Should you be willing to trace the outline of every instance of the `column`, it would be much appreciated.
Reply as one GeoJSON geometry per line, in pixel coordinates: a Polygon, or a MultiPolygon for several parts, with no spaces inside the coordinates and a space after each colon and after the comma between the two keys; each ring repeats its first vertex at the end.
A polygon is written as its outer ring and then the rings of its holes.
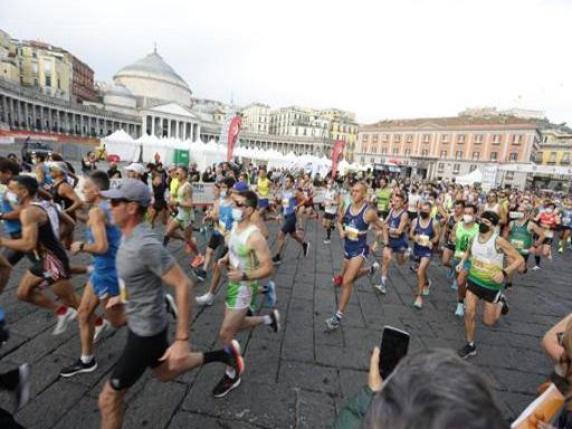
{"type": "Polygon", "coordinates": [[[151,135],[155,135],[155,117],[153,116],[151,116],[151,135]]]}

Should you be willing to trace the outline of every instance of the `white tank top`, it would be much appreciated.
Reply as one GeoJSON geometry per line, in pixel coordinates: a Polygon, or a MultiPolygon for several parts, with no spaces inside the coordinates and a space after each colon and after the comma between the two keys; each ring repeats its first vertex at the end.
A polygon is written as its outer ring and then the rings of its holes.
{"type": "Polygon", "coordinates": [[[496,240],[499,234],[494,233],[487,242],[483,243],[479,243],[478,235],[474,238],[471,249],[471,256],[477,260],[488,265],[499,267],[502,271],[504,264],[504,254],[498,251],[496,247],[496,240]]]}
{"type": "Polygon", "coordinates": [[[231,231],[228,244],[229,252],[229,261],[232,268],[243,271],[250,271],[256,269],[257,262],[254,253],[250,247],[249,249],[247,242],[250,236],[254,232],[259,230],[254,224],[249,226],[240,232],[235,231],[237,228],[236,223],[231,231]]]}

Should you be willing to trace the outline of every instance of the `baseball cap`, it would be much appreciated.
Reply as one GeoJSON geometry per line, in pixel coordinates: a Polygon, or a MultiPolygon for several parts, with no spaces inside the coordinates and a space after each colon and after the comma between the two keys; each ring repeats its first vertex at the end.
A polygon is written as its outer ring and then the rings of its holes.
{"type": "Polygon", "coordinates": [[[145,172],[145,168],[142,164],[136,163],[132,163],[126,167],[125,170],[128,171],[132,171],[138,174],[143,175],[145,172]]]}
{"type": "Polygon", "coordinates": [[[234,186],[233,185],[233,190],[239,192],[245,192],[249,190],[249,187],[247,183],[238,181],[240,182],[236,182],[234,186]]]}
{"type": "Polygon", "coordinates": [[[59,161],[53,161],[45,163],[50,170],[58,170],[62,172],[67,173],[68,172],[68,168],[65,162],[59,161]]]}
{"type": "Polygon", "coordinates": [[[151,198],[150,190],[142,181],[135,179],[122,179],[117,182],[117,187],[106,191],[102,191],[101,194],[104,198],[111,199],[124,199],[130,201],[137,202],[141,207],[146,207],[150,204],[151,198]]]}

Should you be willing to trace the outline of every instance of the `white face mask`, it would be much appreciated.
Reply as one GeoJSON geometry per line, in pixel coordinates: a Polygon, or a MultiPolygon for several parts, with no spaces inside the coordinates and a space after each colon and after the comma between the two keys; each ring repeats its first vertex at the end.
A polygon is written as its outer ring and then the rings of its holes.
{"type": "Polygon", "coordinates": [[[20,200],[18,196],[13,192],[11,191],[7,191],[5,194],[6,199],[12,206],[21,204],[20,203],[20,200]]]}
{"type": "Polygon", "coordinates": [[[472,223],[474,221],[474,217],[471,215],[464,214],[463,217],[463,222],[467,224],[470,223],[472,223]]]}
{"type": "Polygon", "coordinates": [[[550,208],[546,208],[545,211],[550,214],[551,213],[553,213],[553,208],[549,207],[550,208]]]}
{"type": "Polygon", "coordinates": [[[237,208],[232,208],[232,217],[235,222],[239,222],[242,221],[243,217],[243,213],[241,209],[237,208]]]}
{"type": "Polygon", "coordinates": [[[227,194],[227,192],[225,189],[224,191],[220,191],[220,195],[222,198],[226,198],[227,194]]]}

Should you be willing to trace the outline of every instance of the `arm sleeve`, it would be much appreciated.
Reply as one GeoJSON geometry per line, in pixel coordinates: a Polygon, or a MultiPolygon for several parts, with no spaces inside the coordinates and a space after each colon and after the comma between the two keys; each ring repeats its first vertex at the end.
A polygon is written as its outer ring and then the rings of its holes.
{"type": "Polygon", "coordinates": [[[141,253],[141,257],[148,267],[151,272],[161,278],[176,262],[175,259],[161,243],[157,242],[155,243],[147,243],[142,246],[141,253]]]}
{"type": "Polygon", "coordinates": [[[373,392],[368,386],[364,386],[359,393],[347,402],[338,415],[332,427],[334,429],[359,429],[366,414],[373,396],[373,392]]]}

